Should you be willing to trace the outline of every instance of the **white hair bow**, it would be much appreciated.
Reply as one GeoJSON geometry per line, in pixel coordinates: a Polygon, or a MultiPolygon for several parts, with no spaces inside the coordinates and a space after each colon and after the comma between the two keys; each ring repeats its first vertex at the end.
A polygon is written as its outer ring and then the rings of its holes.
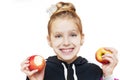
{"type": "Polygon", "coordinates": [[[49,15],[50,16],[57,10],[57,6],[55,5],[50,5],[52,6],[48,8],[47,11],[47,12],[49,15]]]}

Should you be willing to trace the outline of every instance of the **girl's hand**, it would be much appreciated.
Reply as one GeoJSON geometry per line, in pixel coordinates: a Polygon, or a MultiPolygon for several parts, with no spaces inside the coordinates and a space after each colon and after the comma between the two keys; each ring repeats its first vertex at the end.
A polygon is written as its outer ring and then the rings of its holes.
{"type": "Polygon", "coordinates": [[[111,54],[106,54],[102,56],[102,58],[110,62],[107,64],[103,64],[102,67],[104,77],[105,77],[109,76],[113,74],[113,71],[116,66],[118,62],[117,53],[118,53],[116,49],[109,47],[105,47],[105,49],[111,51],[113,53],[111,54]]]}
{"type": "Polygon", "coordinates": [[[30,80],[43,80],[44,76],[45,67],[42,71],[38,72],[38,70],[34,70],[30,71],[28,67],[29,65],[29,58],[28,58],[22,62],[21,65],[21,71],[25,73],[30,80]]]}

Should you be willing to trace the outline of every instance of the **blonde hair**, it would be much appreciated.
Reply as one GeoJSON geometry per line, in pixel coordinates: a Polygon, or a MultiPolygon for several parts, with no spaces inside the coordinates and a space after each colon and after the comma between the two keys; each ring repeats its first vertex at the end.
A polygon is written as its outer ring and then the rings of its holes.
{"type": "Polygon", "coordinates": [[[68,18],[66,19],[72,19],[77,25],[81,35],[83,35],[82,26],[81,21],[79,17],[76,13],[76,10],[73,4],[72,3],[64,2],[58,2],[56,5],[57,9],[51,16],[49,21],[48,24],[48,35],[50,36],[51,27],[53,22],[58,18],[64,19],[68,18]]]}

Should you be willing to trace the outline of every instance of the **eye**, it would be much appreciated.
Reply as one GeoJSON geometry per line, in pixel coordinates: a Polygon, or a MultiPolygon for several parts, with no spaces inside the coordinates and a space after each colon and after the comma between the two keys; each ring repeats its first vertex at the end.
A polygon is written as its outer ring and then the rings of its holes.
{"type": "Polygon", "coordinates": [[[63,36],[61,34],[57,34],[56,36],[55,34],[55,38],[61,38],[63,36]]]}
{"type": "Polygon", "coordinates": [[[70,36],[72,37],[76,37],[78,35],[74,33],[71,33],[70,36]]]}

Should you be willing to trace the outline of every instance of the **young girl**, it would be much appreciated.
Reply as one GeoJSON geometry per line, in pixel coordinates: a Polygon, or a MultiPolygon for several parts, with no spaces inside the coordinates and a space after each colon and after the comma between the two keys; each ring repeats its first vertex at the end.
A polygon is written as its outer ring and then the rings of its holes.
{"type": "Polygon", "coordinates": [[[73,4],[71,3],[60,2],[56,4],[56,8],[55,12],[51,15],[48,25],[48,37],[47,35],[48,42],[51,48],[53,48],[53,49],[56,54],[56,56],[52,56],[47,59],[46,62],[46,67],[40,72],[37,70],[30,71],[28,68],[29,64],[29,60],[27,59],[21,63],[21,68],[23,72],[27,75],[27,79],[25,80],[101,80],[117,80],[112,77],[113,71],[118,62],[117,55],[117,50],[113,48],[109,47],[105,47],[105,49],[109,50],[114,54],[107,54],[103,56],[103,59],[108,60],[109,62],[108,64],[104,64],[102,65],[102,69],[98,66],[96,64],[90,63],[84,58],[80,56],[77,56],[78,52],[79,52],[80,48],[83,44],[84,40],[84,34],[83,34],[81,21],[79,17],[76,13],[76,10],[73,4]]]}

